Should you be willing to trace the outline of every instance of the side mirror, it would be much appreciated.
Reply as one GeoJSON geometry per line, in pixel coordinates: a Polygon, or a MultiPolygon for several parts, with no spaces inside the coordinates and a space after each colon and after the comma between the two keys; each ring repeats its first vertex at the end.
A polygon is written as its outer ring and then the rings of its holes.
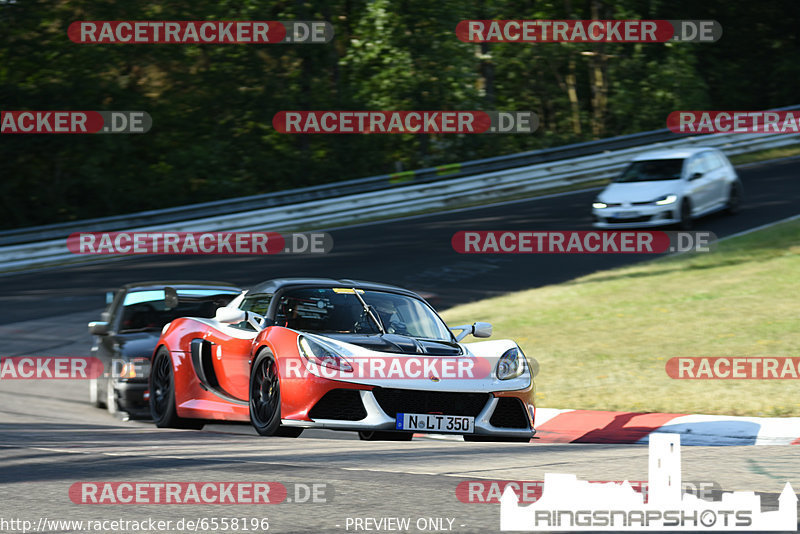
{"type": "Polygon", "coordinates": [[[175,288],[168,286],[164,288],[165,298],[164,300],[166,309],[168,310],[173,309],[177,307],[179,303],[179,299],[177,291],[175,288]]]}
{"type": "Polygon", "coordinates": [[[705,175],[701,172],[696,172],[691,175],[690,174],[689,180],[691,181],[696,180],[703,177],[705,175]]]}
{"type": "Polygon", "coordinates": [[[478,338],[489,338],[492,334],[492,326],[490,323],[482,322],[476,322],[471,325],[461,325],[450,328],[452,330],[460,330],[460,333],[456,337],[456,341],[460,341],[466,336],[471,334],[478,338]]]}
{"type": "Polygon", "coordinates": [[[472,326],[473,331],[472,332],[473,336],[477,338],[487,338],[491,337],[492,333],[492,324],[485,322],[475,322],[472,326]]]}
{"type": "Polygon", "coordinates": [[[107,335],[109,332],[109,328],[110,326],[108,322],[102,321],[98,321],[96,322],[92,322],[88,323],[88,328],[90,333],[94,335],[107,335]]]}
{"type": "Polygon", "coordinates": [[[225,324],[236,324],[246,320],[246,312],[237,308],[226,307],[219,307],[216,312],[215,319],[219,322],[225,324]]]}

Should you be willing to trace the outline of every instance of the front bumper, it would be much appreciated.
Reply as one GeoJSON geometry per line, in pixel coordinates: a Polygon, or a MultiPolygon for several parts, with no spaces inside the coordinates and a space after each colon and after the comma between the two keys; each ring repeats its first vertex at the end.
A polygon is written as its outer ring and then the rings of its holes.
{"type": "Polygon", "coordinates": [[[148,382],[132,381],[115,381],[113,385],[118,402],[119,408],[123,411],[131,413],[149,413],[149,401],[144,398],[144,394],[148,389],[148,382]]]}
{"type": "MultiPolygon", "coordinates": [[[[524,397],[524,392],[513,392],[523,394],[522,396],[510,396],[506,394],[486,394],[486,401],[473,416],[475,417],[474,435],[505,437],[532,437],[535,432],[532,425],[533,411],[533,404],[524,397]],[[520,420],[519,428],[502,427],[492,423],[493,418],[496,423],[504,418],[494,417],[502,399],[515,399],[519,404],[519,411],[524,414],[524,422],[520,420]]],[[[355,431],[362,430],[396,430],[396,415],[386,412],[387,402],[383,401],[383,407],[372,390],[356,390],[360,396],[364,416],[357,420],[351,420],[324,418],[314,418],[310,420],[282,419],[281,424],[287,426],[306,428],[318,428],[355,431]]],[[[425,395],[423,391],[405,390],[408,395],[425,395]]],[[[466,415],[441,411],[446,415],[466,415]]]]}
{"type": "Polygon", "coordinates": [[[680,223],[678,203],[660,206],[652,204],[621,207],[592,208],[593,225],[595,228],[610,229],[656,227],[680,223]]]}

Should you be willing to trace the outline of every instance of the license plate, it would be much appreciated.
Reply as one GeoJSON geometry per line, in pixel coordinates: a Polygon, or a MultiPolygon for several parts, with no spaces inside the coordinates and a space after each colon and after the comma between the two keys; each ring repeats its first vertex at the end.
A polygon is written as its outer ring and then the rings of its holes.
{"type": "Polygon", "coordinates": [[[621,212],[616,212],[614,215],[615,218],[631,218],[638,217],[640,213],[633,211],[625,211],[621,212]]]}
{"type": "Polygon", "coordinates": [[[474,432],[474,417],[430,414],[420,414],[398,413],[396,419],[396,430],[407,430],[437,433],[458,433],[462,434],[474,432]]]}

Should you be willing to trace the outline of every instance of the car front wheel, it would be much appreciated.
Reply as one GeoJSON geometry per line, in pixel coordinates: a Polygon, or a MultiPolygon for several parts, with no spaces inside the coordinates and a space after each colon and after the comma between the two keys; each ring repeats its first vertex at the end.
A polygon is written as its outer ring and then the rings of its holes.
{"type": "Polygon", "coordinates": [[[731,185],[725,210],[727,214],[733,215],[739,212],[741,208],[742,194],[741,187],[741,183],[736,182],[731,185]]]}
{"type": "Polygon", "coordinates": [[[106,383],[106,406],[107,410],[111,415],[115,415],[119,412],[119,408],[116,396],[116,393],[113,381],[112,379],[108,379],[106,383]]]}
{"type": "Polygon", "coordinates": [[[281,426],[281,414],[280,381],[277,364],[273,355],[266,350],[260,353],[251,369],[249,409],[251,422],[258,433],[263,436],[297,437],[303,432],[302,428],[281,426]]]}
{"type": "Polygon", "coordinates": [[[200,429],[206,424],[203,420],[181,418],[177,415],[175,395],[175,381],[171,355],[165,347],[160,347],[154,358],[149,381],[150,401],[149,399],[151,415],[157,427],[164,428],[200,429]]]}
{"type": "Polygon", "coordinates": [[[105,401],[105,397],[100,396],[98,381],[99,379],[95,378],[89,380],[89,403],[98,408],[106,408],[105,401]]]}
{"type": "Polygon", "coordinates": [[[680,217],[679,228],[682,230],[691,230],[692,226],[693,226],[691,205],[688,199],[684,199],[681,204],[680,211],[680,217]]]}

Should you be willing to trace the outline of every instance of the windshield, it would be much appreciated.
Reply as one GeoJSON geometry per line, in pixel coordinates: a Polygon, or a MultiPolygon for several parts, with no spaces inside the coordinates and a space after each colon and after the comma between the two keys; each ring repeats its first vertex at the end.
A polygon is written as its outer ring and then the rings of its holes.
{"type": "Polygon", "coordinates": [[[234,297],[238,295],[238,291],[227,292],[219,289],[208,290],[196,289],[178,290],[179,301],[177,307],[167,309],[164,290],[150,290],[130,292],[125,297],[119,329],[119,333],[156,330],[161,330],[164,325],[179,317],[195,317],[210,318],[214,317],[217,308],[228,304],[234,297]]]}
{"type": "Polygon", "coordinates": [[[387,292],[345,288],[303,288],[289,290],[282,295],[277,307],[275,324],[297,330],[316,333],[365,334],[378,334],[385,333],[403,335],[416,338],[451,342],[452,338],[451,332],[437,315],[422,301],[411,297],[387,292]]]}
{"type": "Polygon", "coordinates": [[[616,182],[643,182],[654,181],[677,180],[681,178],[684,159],[657,159],[655,160],[649,160],[635,161],[630,164],[621,175],[614,180],[616,182]]]}

